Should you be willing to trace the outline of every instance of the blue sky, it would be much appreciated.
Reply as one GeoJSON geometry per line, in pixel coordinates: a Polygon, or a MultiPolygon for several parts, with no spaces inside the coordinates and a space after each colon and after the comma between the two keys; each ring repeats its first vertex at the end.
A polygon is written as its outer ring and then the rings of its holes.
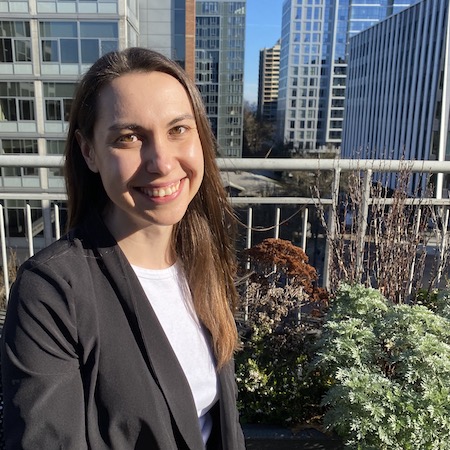
{"type": "Polygon", "coordinates": [[[247,0],[246,7],[246,32],[245,55],[244,92],[244,99],[252,103],[257,101],[258,76],[259,54],[260,49],[273,46],[281,36],[281,20],[283,0],[247,0]]]}

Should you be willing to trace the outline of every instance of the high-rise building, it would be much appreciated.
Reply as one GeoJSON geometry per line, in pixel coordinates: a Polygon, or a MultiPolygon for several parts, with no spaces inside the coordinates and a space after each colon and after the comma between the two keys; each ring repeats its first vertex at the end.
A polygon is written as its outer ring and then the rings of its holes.
{"type": "Polygon", "coordinates": [[[266,121],[273,122],[276,118],[277,105],[279,81],[280,59],[280,40],[273,47],[260,50],[259,65],[258,101],[257,108],[257,115],[259,119],[266,121]]]}
{"type": "Polygon", "coordinates": [[[418,1],[394,0],[285,0],[283,5],[280,68],[280,82],[277,117],[277,134],[280,141],[291,145],[294,151],[301,152],[325,147],[340,147],[342,136],[348,55],[348,42],[350,37],[368,28],[388,16],[401,10],[418,1]]]}
{"type": "MultiPolygon", "coordinates": [[[[450,160],[449,122],[450,118],[450,73],[449,0],[422,0],[421,2],[385,20],[350,39],[346,110],[343,134],[342,156],[349,158],[363,158],[421,160],[450,160]]],[[[450,188],[450,178],[436,180],[438,195],[450,188]]],[[[418,175],[414,175],[411,191],[424,187],[425,180],[420,180],[418,175]]]]}
{"type": "MultiPolygon", "coordinates": [[[[43,155],[63,153],[68,115],[75,86],[81,74],[105,52],[135,44],[138,40],[138,7],[137,0],[60,1],[56,0],[2,0],[0,4],[1,13],[0,26],[0,151],[4,154],[30,154],[43,155]]],[[[50,208],[47,200],[33,200],[31,195],[46,191],[62,191],[63,179],[60,169],[8,168],[2,167],[0,175],[0,187],[3,193],[20,190],[31,206],[37,234],[39,230],[39,220],[50,222],[50,208]]],[[[9,233],[22,237],[24,230],[23,219],[25,208],[25,200],[4,200],[9,233]]],[[[44,236],[47,244],[52,236],[44,236]]]]}
{"type": "Polygon", "coordinates": [[[194,78],[195,74],[195,0],[141,0],[139,4],[139,20],[140,24],[139,35],[139,43],[141,46],[153,49],[176,61],[194,78]]]}
{"type": "MultiPolygon", "coordinates": [[[[235,2],[224,0],[213,2],[197,2],[197,12],[195,0],[0,0],[0,151],[5,154],[29,154],[46,155],[63,153],[69,111],[75,86],[80,77],[98,57],[112,50],[139,45],[154,49],[176,60],[195,78],[195,27],[198,22],[197,38],[199,59],[197,79],[218,137],[222,156],[241,156],[243,104],[243,72],[245,21],[245,1],[235,2]],[[211,83],[205,81],[205,68],[209,64],[207,72],[211,83]]],[[[24,237],[25,200],[7,200],[8,191],[20,192],[32,208],[31,213],[35,224],[52,222],[49,201],[32,199],[45,191],[64,192],[64,181],[60,169],[8,168],[2,167],[0,173],[0,188],[3,194],[0,199],[5,207],[9,238],[24,237]]],[[[49,243],[53,236],[43,236],[42,245],[49,243]]],[[[38,233],[44,227],[36,225],[34,232],[38,233]]]]}
{"type": "Polygon", "coordinates": [[[196,41],[195,45],[196,77],[196,83],[200,90],[214,131],[216,135],[219,147],[219,155],[223,157],[242,157],[243,129],[243,90],[246,1],[238,1],[226,0],[214,1],[196,0],[196,41]]]}

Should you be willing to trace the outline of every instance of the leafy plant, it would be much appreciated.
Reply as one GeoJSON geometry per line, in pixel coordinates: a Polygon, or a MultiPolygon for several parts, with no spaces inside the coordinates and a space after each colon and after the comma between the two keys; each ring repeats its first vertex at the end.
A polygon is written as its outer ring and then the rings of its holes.
{"type": "Polygon", "coordinates": [[[239,394],[239,407],[243,421],[253,423],[267,423],[291,426],[304,421],[318,412],[321,395],[325,392],[323,386],[318,379],[313,381],[305,375],[312,353],[311,341],[315,339],[318,324],[320,320],[317,316],[325,297],[324,290],[316,290],[314,283],[317,276],[314,268],[307,263],[307,258],[302,249],[296,247],[289,242],[275,239],[268,239],[248,251],[252,265],[251,275],[241,286],[242,297],[246,306],[245,318],[240,325],[243,349],[236,357],[236,369],[239,394]],[[301,307],[307,304],[311,310],[308,314],[302,314],[301,307]]]}
{"type": "Polygon", "coordinates": [[[450,316],[438,313],[445,310],[445,298],[435,312],[422,305],[395,304],[387,300],[376,290],[358,285],[342,285],[327,314],[322,336],[318,343],[317,358],[313,366],[328,375],[333,381],[323,400],[323,405],[329,407],[323,419],[326,426],[344,438],[348,448],[386,450],[447,449],[450,441],[450,316]]]}

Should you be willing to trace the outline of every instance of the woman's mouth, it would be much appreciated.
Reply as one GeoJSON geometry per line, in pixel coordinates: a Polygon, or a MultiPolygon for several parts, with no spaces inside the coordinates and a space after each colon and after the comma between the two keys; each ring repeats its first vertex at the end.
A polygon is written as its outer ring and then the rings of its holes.
{"type": "Polygon", "coordinates": [[[180,181],[163,187],[155,188],[146,188],[144,187],[140,188],[141,192],[150,197],[159,198],[160,198],[172,195],[178,191],[180,186],[180,181]]]}

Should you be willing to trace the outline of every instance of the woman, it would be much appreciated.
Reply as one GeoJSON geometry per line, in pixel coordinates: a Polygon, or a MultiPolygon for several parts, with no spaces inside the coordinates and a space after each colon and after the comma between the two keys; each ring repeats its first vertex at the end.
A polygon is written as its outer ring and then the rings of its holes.
{"type": "Polygon", "coordinates": [[[196,86],[175,63],[150,50],[134,48],[106,55],[96,62],[80,82],[72,107],[66,149],[65,167],[70,231],[66,236],[34,256],[21,267],[11,293],[3,335],[2,360],[6,446],[11,449],[218,449],[244,449],[244,442],[235,403],[236,394],[232,358],[238,342],[233,316],[237,298],[233,282],[234,260],[230,237],[234,216],[227,201],[215,162],[215,142],[196,86]]]}

